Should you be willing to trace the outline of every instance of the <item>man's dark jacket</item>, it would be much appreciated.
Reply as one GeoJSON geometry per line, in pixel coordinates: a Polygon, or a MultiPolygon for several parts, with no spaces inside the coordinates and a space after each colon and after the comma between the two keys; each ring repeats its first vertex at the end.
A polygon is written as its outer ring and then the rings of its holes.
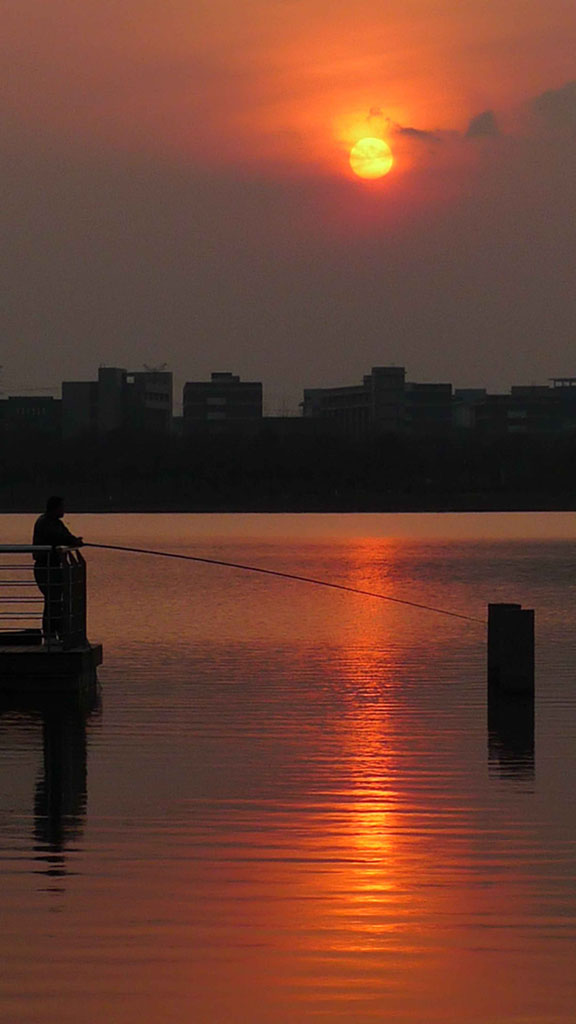
{"type": "MultiPolygon", "coordinates": [[[[49,545],[53,547],[63,546],[70,547],[77,547],[82,545],[81,538],[74,536],[67,528],[59,517],[45,513],[36,520],[33,533],[33,545],[49,545]]],[[[34,558],[38,566],[44,566],[58,564],[57,558],[51,557],[49,552],[35,552],[34,558]]]]}

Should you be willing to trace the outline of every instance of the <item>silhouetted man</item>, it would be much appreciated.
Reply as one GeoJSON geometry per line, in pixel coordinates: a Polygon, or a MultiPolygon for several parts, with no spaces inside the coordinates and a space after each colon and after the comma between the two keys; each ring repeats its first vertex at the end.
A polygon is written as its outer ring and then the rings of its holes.
{"type": "Polygon", "coordinates": [[[74,536],[63,523],[64,507],[63,499],[57,495],[47,499],[46,510],[35,522],[33,536],[33,545],[51,545],[52,551],[34,553],[35,565],[34,572],[35,580],[45,599],[43,618],[43,631],[45,640],[54,640],[60,637],[62,629],[63,605],[63,587],[61,563],[58,547],[81,547],[83,542],[81,537],[74,536]]]}

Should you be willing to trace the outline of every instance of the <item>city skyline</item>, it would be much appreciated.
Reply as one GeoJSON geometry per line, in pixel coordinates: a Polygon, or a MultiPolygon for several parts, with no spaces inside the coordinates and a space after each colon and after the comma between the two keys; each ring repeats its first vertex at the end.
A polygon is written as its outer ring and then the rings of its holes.
{"type": "Polygon", "coordinates": [[[19,436],[58,437],[65,441],[78,437],[141,436],[190,437],[203,432],[240,431],[245,440],[272,425],[274,430],[290,436],[299,418],[302,431],[320,429],[344,438],[411,435],[459,436],[558,435],[573,437],[576,430],[576,377],[550,378],[547,384],[513,384],[507,393],[491,393],[484,387],[458,389],[450,382],[424,382],[408,378],[405,367],[375,366],[358,381],[318,388],[304,388],[298,414],[291,415],[268,408],[262,381],[248,381],[229,371],[212,371],[209,380],[186,381],[182,393],[182,406],[174,401],[174,378],[166,364],[141,370],[99,366],[96,379],[61,382],[61,397],[43,394],[5,396],[0,402],[0,430],[17,444],[19,436]]]}
{"type": "MultiPolygon", "coordinates": [[[[355,378],[337,380],[327,379],[314,385],[302,384],[294,399],[294,404],[289,406],[284,402],[279,403],[277,394],[270,395],[265,379],[258,372],[254,378],[263,386],[263,415],[268,416],[281,415],[300,416],[305,391],[354,387],[368,372],[369,368],[365,366],[355,378]]],[[[452,380],[437,380],[425,379],[419,374],[410,373],[405,380],[423,384],[442,384],[451,386],[454,394],[460,391],[483,391],[488,394],[499,395],[509,394],[513,388],[522,387],[552,389],[555,381],[576,379],[570,374],[548,376],[538,380],[521,380],[511,381],[509,387],[491,390],[483,380],[462,388],[452,380]]],[[[171,374],[173,379],[173,406],[175,415],[182,415],[183,393],[187,384],[193,381],[209,383],[213,375],[235,373],[237,368],[218,370],[211,369],[203,379],[199,376],[185,378],[181,372],[175,371],[165,362],[153,366],[148,364],[123,369],[129,374],[148,372],[166,372],[171,374]]],[[[0,399],[33,396],[61,399],[64,380],[52,384],[29,388],[17,382],[11,385],[4,380],[3,367],[0,365],[0,399]]],[[[82,379],[87,383],[94,378],[95,367],[82,379]]],[[[115,369],[113,365],[101,364],[95,369],[115,369]]],[[[407,370],[404,365],[393,363],[389,367],[407,370]]],[[[247,377],[238,374],[243,383],[247,383],[247,377]]]]}

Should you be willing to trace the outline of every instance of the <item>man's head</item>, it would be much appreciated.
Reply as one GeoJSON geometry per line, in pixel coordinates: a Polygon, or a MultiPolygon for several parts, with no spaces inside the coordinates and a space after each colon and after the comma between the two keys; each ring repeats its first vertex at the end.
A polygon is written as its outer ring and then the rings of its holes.
{"type": "Polygon", "coordinates": [[[46,505],[46,512],[47,514],[56,518],[62,518],[64,514],[64,505],[63,498],[59,496],[52,496],[48,498],[46,505]]]}

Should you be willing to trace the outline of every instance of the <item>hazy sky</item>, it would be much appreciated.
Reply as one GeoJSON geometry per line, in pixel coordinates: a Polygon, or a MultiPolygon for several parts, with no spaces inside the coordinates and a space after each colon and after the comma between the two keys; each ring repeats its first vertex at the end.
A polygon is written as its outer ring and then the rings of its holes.
{"type": "Polygon", "coordinates": [[[512,382],[545,382],[550,375],[576,375],[576,5],[570,0],[251,0],[2,0],[0,41],[2,293],[0,309],[0,356],[6,390],[92,377],[100,363],[130,366],[168,362],[180,382],[228,369],[263,381],[270,411],[296,407],[303,387],[355,382],[375,364],[404,364],[410,378],[507,389],[512,382]],[[353,176],[348,161],[350,147],[364,135],[385,137],[396,162],[388,177],[368,184],[353,176]]]}

